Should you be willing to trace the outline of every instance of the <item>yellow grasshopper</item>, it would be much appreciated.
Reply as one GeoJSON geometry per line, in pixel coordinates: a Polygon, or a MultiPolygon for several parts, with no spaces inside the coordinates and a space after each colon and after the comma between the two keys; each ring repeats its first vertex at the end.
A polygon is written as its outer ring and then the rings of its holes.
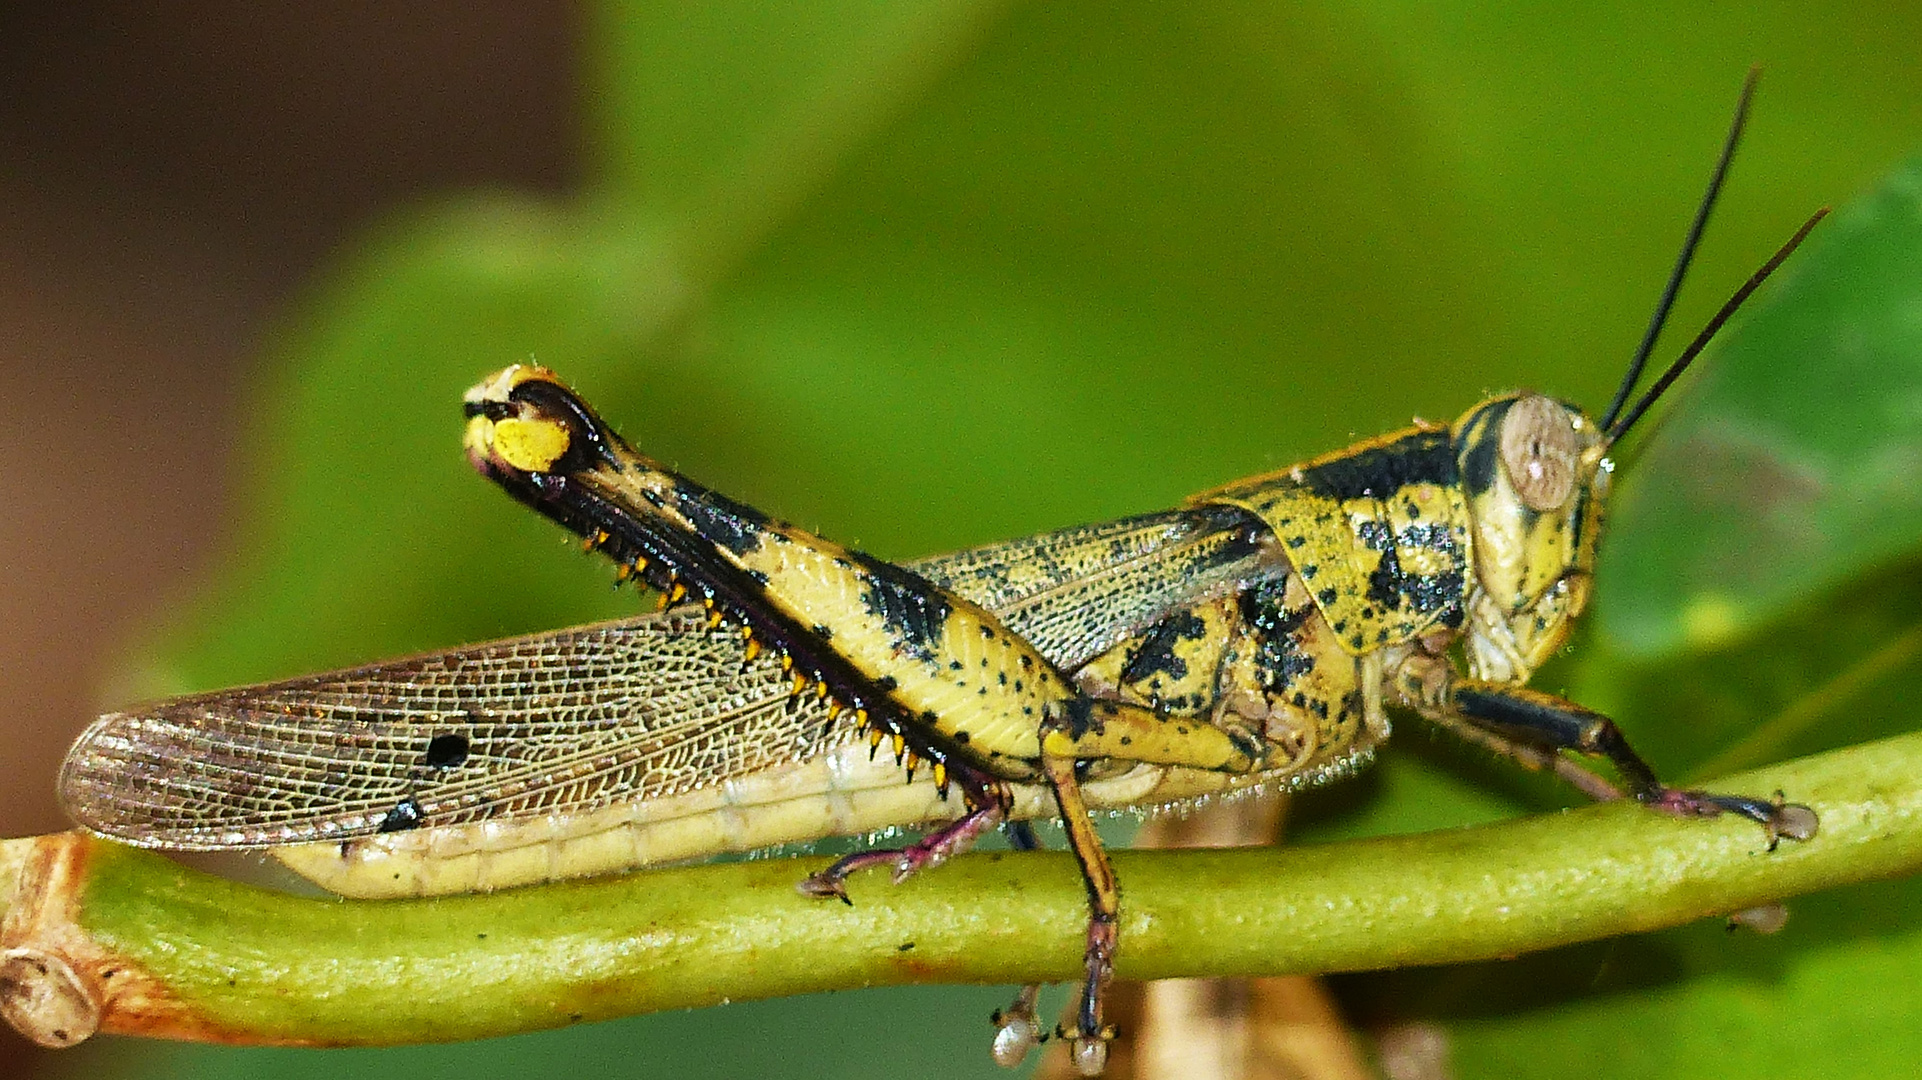
{"type": "MultiPolygon", "coordinates": [[[[102,717],[76,743],[61,774],[62,800],[84,827],[133,844],[174,849],[263,848],[322,886],[350,896],[381,897],[492,889],[901,826],[933,826],[905,848],[851,854],[799,884],[806,894],[845,899],[847,876],[883,864],[898,878],[947,859],[998,825],[1032,847],[1025,820],[1059,817],[1086,876],[1090,910],[1083,991],[1061,1030],[1084,1074],[1100,1072],[1110,1036],[1102,998],[1117,946],[1118,888],[1088,811],[1165,806],[1244,789],[1296,789],[1353,774],[1387,738],[1392,704],[1608,798],[1626,795],[1678,816],[1740,814],[1792,840],[1814,835],[1814,813],[1776,799],[1675,789],[1662,784],[1608,718],[1524,685],[1587,605],[1611,468],[1607,455],[1741,302],[1813,226],[1813,219],[1745,285],[1659,380],[1628,405],[1733,149],[1734,132],[1650,332],[1604,417],[1533,392],[1483,400],[1450,425],[1420,425],[1196,496],[1175,510],[1059,531],[896,567],[766,517],[642,456],[545,368],[513,366],[467,394],[467,452],[479,470],[663,596],[662,612],[296,680],[197,695],[102,717]],[[1622,786],[1589,772],[1571,754],[1607,758],[1622,786]]],[[[1012,1065],[1042,1036],[1030,988],[998,1020],[994,1056],[1012,1065]]]]}

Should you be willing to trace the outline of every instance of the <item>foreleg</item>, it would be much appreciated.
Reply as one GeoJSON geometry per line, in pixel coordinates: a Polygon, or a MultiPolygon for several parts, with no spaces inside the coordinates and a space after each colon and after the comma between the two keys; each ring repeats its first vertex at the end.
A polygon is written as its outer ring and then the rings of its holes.
{"type": "Polygon", "coordinates": [[[1815,812],[1806,806],[1784,802],[1779,793],[1773,798],[1722,794],[1665,785],[1610,718],[1560,697],[1525,688],[1459,678],[1442,658],[1434,657],[1426,668],[1412,660],[1400,683],[1405,701],[1433,722],[1479,744],[1488,746],[1531,767],[1551,769],[1598,801],[1627,796],[1666,813],[1686,817],[1711,817],[1730,812],[1755,821],[1767,831],[1771,850],[1781,837],[1801,841],[1815,836],[1819,824],[1815,812]],[[1607,759],[1623,782],[1620,788],[1564,755],[1571,752],[1607,759]]]}

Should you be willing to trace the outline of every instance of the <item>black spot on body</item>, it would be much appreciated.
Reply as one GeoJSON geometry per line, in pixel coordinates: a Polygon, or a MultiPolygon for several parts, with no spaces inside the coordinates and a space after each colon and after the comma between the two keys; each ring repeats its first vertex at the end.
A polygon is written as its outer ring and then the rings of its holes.
{"type": "Polygon", "coordinates": [[[1366,704],[1359,689],[1351,689],[1342,695],[1340,703],[1340,708],[1343,715],[1360,715],[1365,712],[1366,704]]]}
{"type": "MultiPolygon", "coordinates": [[[[1066,732],[1071,738],[1078,739],[1085,736],[1091,731],[1100,731],[1100,723],[1094,712],[1094,703],[1092,699],[1083,696],[1073,698],[1064,703],[1062,713],[1066,732]]],[[[1024,707],[1024,713],[1030,711],[1024,707]]]]}
{"type": "Polygon", "coordinates": [[[770,530],[770,519],[758,509],[737,502],[677,476],[674,487],[677,508],[702,538],[737,555],[743,555],[756,549],[770,530]]]}
{"type": "Polygon", "coordinates": [[[1501,401],[1484,413],[1485,423],[1471,425],[1464,437],[1467,446],[1458,449],[1462,483],[1469,496],[1483,495],[1493,487],[1498,466],[1499,429],[1510,403],[1501,401]]]}
{"type": "Polygon", "coordinates": [[[1291,610],[1285,605],[1285,582],[1270,582],[1253,589],[1244,590],[1238,599],[1239,612],[1243,620],[1261,631],[1264,635],[1291,634],[1303,626],[1313,609],[1308,607],[1291,610]]]}
{"type": "Polygon", "coordinates": [[[1332,588],[1326,588],[1319,591],[1316,595],[1320,603],[1324,605],[1332,605],[1338,600],[1339,595],[1336,589],[1332,588]]]}
{"type": "Polygon", "coordinates": [[[875,678],[872,682],[876,689],[885,694],[891,693],[898,688],[898,680],[890,675],[883,675],[875,678]]]}
{"type": "Polygon", "coordinates": [[[861,553],[850,553],[863,569],[862,603],[869,614],[885,623],[899,643],[922,660],[934,659],[947,620],[953,612],[952,602],[933,583],[916,573],[861,553]]]}
{"type": "Polygon", "coordinates": [[[1291,611],[1284,603],[1285,585],[1277,582],[1244,591],[1240,597],[1239,606],[1243,622],[1255,630],[1256,648],[1252,657],[1263,689],[1270,694],[1283,693],[1300,678],[1315,669],[1315,660],[1312,655],[1303,652],[1295,635],[1302,627],[1313,610],[1310,606],[1291,611]]]}
{"type": "Polygon", "coordinates": [[[1391,545],[1383,552],[1375,570],[1369,576],[1369,587],[1364,595],[1366,599],[1391,610],[1399,606],[1406,576],[1401,569],[1397,550],[1391,545]]]}
{"type": "Polygon", "coordinates": [[[823,642],[831,640],[834,636],[834,632],[832,628],[824,624],[816,623],[810,628],[811,632],[823,642]]]}
{"type": "Polygon", "coordinates": [[[1204,620],[1189,610],[1168,616],[1154,625],[1139,648],[1127,661],[1120,673],[1120,682],[1136,683],[1156,674],[1164,674],[1176,681],[1188,675],[1188,665],[1175,651],[1181,643],[1197,640],[1206,634],[1207,628],[1204,620]]]}

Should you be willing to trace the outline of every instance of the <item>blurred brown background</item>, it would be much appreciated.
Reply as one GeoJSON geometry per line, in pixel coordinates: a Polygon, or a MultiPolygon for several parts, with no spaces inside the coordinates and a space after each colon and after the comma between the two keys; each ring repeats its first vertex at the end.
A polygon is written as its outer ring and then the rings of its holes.
{"type": "MultiPolygon", "coordinates": [[[[63,828],[51,782],[64,746],[101,705],[101,685],[117,652],[216,557],[229,532],[233,453],[254,361],[278,316],[333,249],[387,209],[439,191],[488,183],[561,194],[576,186],[581,164],[574,131],[576,11],[568,5],[503,2],[385,6],[326,1],[286,8],[216,0],[167,5],[16,3],[0,6],[0,459],[0,773],[0,836],[63,828]]],[[[46,1060],[0,1025],[0,1076],[24,1075],[46,1060]]]]}

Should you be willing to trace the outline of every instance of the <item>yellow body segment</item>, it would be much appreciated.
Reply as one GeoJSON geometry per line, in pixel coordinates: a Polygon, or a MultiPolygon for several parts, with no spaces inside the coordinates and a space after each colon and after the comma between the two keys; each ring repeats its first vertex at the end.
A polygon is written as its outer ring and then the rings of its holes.
{"type": "Polygon", "coordinates": [[[1472,527],[1466,497],[1459,482],[1456,443],[1449,428],[1421,426],[1393,433],[1283,471],[1241,481],[1190,499],[1191,504],[1222,503],[1252,512],[1274,531],[1287,557],[1344,649],[1356,655],[1406,641],[1440,623],[1459,626],[1472,571],[1472,527]]]}

